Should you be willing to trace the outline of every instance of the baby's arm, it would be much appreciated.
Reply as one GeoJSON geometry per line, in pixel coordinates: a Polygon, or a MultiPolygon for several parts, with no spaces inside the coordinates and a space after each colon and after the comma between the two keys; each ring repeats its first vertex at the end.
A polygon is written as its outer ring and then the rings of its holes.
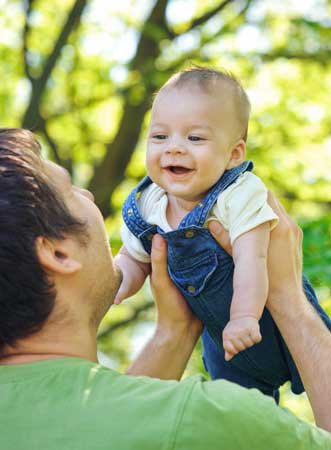
{"type": "Polygon", "coordinates": [[[268,292],[267,260],[267,256],[270,234],[270,223],[266,222],[247,232],[239,236],[233,243],[233,256],[235,267],[234,271],[233,290],[233,295],[230,313],[230,320],[223,331],[223,344],[225,351],[225,359],[229,360],[237,353],[261,341],[261,336],[258,322],[261,316],[266,303],[268,292]]]}
{"type": "Polygon", "coordinates": [[[121,301],[135,294],[142,286],[147,276],[150,274],[151,268],[150,264],[139,261],[130,255],[128,251],[124,245],[118,253],[114,259],[115,264],[119,267],[121,271],[123,276],[121,285],[113,303],[117,304],[121,303],[121,301]]]}

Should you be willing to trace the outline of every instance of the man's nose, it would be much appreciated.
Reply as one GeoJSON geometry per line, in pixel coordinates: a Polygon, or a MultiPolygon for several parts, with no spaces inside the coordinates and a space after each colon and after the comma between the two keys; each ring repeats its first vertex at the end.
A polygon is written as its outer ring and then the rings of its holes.
{"type": "Polygon", "coordinates": [[[79,187],[75,187],[76,189],[80,191],[80,193],[86,197],[93,202],[95,202],[95,198],[92,192],[86,189],[79,187]]]}

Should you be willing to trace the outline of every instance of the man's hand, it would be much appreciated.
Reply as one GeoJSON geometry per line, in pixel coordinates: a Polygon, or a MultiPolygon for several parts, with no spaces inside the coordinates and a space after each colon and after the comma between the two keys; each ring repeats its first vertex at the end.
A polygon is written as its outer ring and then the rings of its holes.
{"type": "Polygon", "coordinates": [[[228,254],[232,256],[232,248],[230,240],[229,234],[224,228],[221,224],[221,223],[215,220],[212,220],[208,222],[208,228],[214,238],[219,244],[228,254]]]}
{"type": "Polygon", "coordinates": [[[202,328],[202,323],[194,316],[185,299],[177,288],[170,279],[167,268],[167,250],[166,243],[160,235],[155,235],[152,242],[151,265],[152,263],[151,286],[156,305],[157,313],[157,321],[158,327],[173,333],[177,330],[181,332],[185,330],[192,335],[197,337],[201,334],[202,328]]]}
{"type": "MultiPolygon", "coordinates": [[[[267,306],[281,333],[293,357],[299,372],[312,407],[317,425],[331,432],[331,417],[330,413],[331,395],[331,384],[330,380],[331,368],[331,334],[315,310],[306,299],[302,287],[302,231],[289,217],[274,195],[268,192],[268,202],[279,218],[279,223],[271,233],[268,256],[269,293],[266,307],[267,306]]],[[[231,253],[226,232],[218,222],[210,222],[209,228],[214,237],[225,250],[231,253]]]]}
{"type": "MultiPolygon", "coordinates": [[[[289,298],[293,299],[297,298],[297,293],[302,291],[302,231],[288,215],[273,193],[268,191],[268,202],[279,218],[279,224],[271,231],[268,255],[268,260],[269,293],[266,307],[271,308],[279,302],[281,298],[289,298]]],[[[215,239],[224,249],[228,253],[232,256],[232,250],[228,233],[220,223],[216,221],[209,221],[208,226],[209,230],[215,239]]],[[[284,306],[278,305],[282,308],[284,306]]]]}
{"type": "Polygon", "coordinates": [[[174,285],[169,277],[167,269],[167,249],[166,244],[160,235],[155,235],[153,239],[152,246],[151,262],[152,266],[151,281],[151,287],[155,300],[157,312],[157,326],[154,334],[135,361],[128,370],[127,373],[131,375],[141,375],[163,379],[180,380],[189,359],[202,330],[202,324],[192,313],[186,301],[179,291],[174,285]]]}
{"type": "Polygon", "coordinates": [[[279,218],[279,224],[272,230],[270,240],[268,255],[269,293],[267,303],[268,308],[278,307],[282,308],[284,306],[277,304],[281,301],[290,298],[293,303],[298,297],[298,292],[302,292],[302,245],[303,235],[302,231],[288,215],[273,193],[268,192],[268,202],[279,218]]]}

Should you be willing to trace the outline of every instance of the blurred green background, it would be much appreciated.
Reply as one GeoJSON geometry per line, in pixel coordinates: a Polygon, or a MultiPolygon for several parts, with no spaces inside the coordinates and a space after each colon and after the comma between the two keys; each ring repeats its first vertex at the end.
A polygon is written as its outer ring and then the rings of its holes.
{"type": "MultiPolygon", "coordinates": [[[[305,272],[310,278],[325,308],[331,314],[331,17],[331,0],[214,0],[29,0],[0,0],[0,127],[27,127],[36,132],[43,143],[45,155],[69,170],[76,184],[92,189],[105,218],[111,244],[116,254],[120,244],[121,204],[129,191],[144,174],[145,135],[152,95],[173,72],[194,63],[222,67],[232,71],[241,79],[251,99],[252,109],[248,145],[248,157],[255,162],[256,172],[279,197],[288,211],[303,226],[305,272]]],[[[121,306],[113,307],[100,328],[100,362],[123,371],[153,331],[154,309],[147,283],[141,293],[121,306]]],[[[305,394],[295,397],[285,385],[282,391],[282,403],[304,419],[313,421],[305,394]]],[[[197,347],[184,376],[202,371],[201,346],[197,347]]]]}

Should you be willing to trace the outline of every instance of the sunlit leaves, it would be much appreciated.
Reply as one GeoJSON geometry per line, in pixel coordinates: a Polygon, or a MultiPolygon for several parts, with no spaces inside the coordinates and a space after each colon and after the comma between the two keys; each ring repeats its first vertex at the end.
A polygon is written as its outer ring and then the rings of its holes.
{"type": "MultiPolygon", "coordinates": [[[[158,54],[156,58],[146,56],[143,64],[134,58],[140,33],[144,28],[146,18],[156,2],[139,0],[112,1],[90,0],[78,28],[71,33],[50,76],[39,106],[49,137],[56,145],[59,158],[72,169],[75,183],[86,186],[112,143],[121,124],[123,105],[138,106],[150,90],[154,91],[164,83],[173,70],[185,67],[192,62],[203,63],[232,70],[241,78],[251,99],[253,109],[249,132],[247,157],[254,160],[257,173],[280,198],[284,205],[301,223],[304,231],[304,266],[328,312],[331,313],[330,281],[331,277],[331,137],[331,76],[330,47],[331,38],[330,3],[325,0],[294,1],[250,0],[234,0],[220,13],[190,29],[196,20],[221,3],[217,0],[169,0],[164,28],[149,22],[145,28],[146,37],[157,42],[158,54]]],[[[0,9],[0,112],[1,126],[19,126],[31,93],[31,85],[24,74],[23,35],[25,18],[24,1],[13,0],[0,9]]],[[[35,0],[32,13],[27,24],[26,55],[32,77],[39,75],[73,4],[73,0],[35,0]]],[[[105,220],[110,240],[116,252],[120,246],[119,229],[121,222],[121,206],[126,195],[145,173],[145,140],[148,117],[147,113],[139,137],[129,149],[135,151],[126,169],[125,178],[114,192],[112,199],[112,215],[105,220]]],[[[113,359],[113,367],[125,368],[139,340],[154,319],[153,310],[149,309],[128,326],[116,330],[110,339],[103,337],[100,348],[113,359]]],[[[138,297],[117,308],[113,308],[102,325],[101,332],[114,323],[128,318],[136,306],[141,306],[151,296],[146,288],[138,297]]],[[[288,405],[304,418],[312,419],[303,397],[293,400],[285,386],[284,397],[288,405]]],[[[203,370],[198,346],[187,370],[186,375],[203,370]]],[[[51,158],[56,159],[51,144],[42,132],[44,144],[51,158]]]]}

